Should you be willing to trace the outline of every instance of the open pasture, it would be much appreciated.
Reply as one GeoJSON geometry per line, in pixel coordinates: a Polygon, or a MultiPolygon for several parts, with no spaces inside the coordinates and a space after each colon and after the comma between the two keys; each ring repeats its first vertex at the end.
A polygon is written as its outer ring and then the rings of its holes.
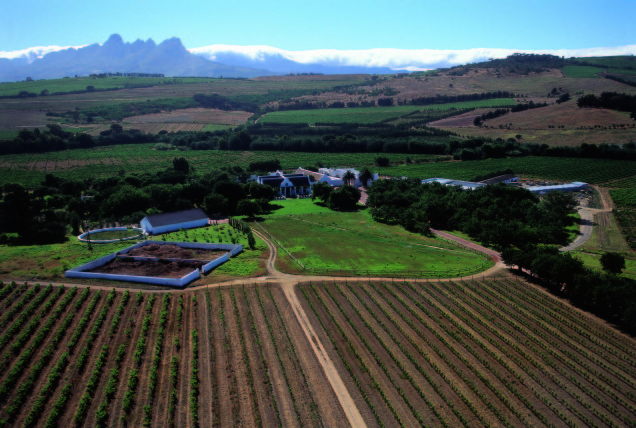
{"type": "Polygon", "coordinates": [[[406,231],[400,227],[376,223],[366,211],[346,213],[329,212],[268,217],[260,224],[268,233],[272,235],[295,257],[309,270],[303,271],[284,251],[280,251],[277,263],[278,268],[286,272],[313,274],[330,271],[356,272],[355,275],[401,275],[445,277],[457,275],[457,271],[476,272],[484,270],[491,265],[490,261],[482,255],[473,253],[466,249],[452,245],[440,239],[426,237],[406,231]]]}
{"type": "Polygon", "coordinates": [[[443,110],[486,107],[502,107],[516,105],[515,100],[508,98],[441,104],[426,106],[416,106],[412,105],[387,107],[371,107],[349,108],[281,111],[269,113],[259,119],[259,123],[308,123],[313,126],[316,122],[333,123],[359,123],[364,124],[377,123],[400,117],[419,110],[443,110]]]}
{"type": "Polygon", "coordinates": [[[633,426],[636,408],[636,367],[633,362],[636,351],[634,340],[614,331],[598,320],[568,306],[531,285],[508,278],[499,277],[473,281],[300,284],[298,293],[322,343],[331,343],[328,352],[369,425],[473,427],[492,426],[633,426]]]}
{"type": "Polygon", "coordinates": [[[241,111],[226,111],[215,109],[194,108],[190,109],[182,109],[166,112],[134,116],[122,120],[124,124],[159,124],[182,123],[219,124],[235,126],[245,123],[252,113],[241,111]]]}

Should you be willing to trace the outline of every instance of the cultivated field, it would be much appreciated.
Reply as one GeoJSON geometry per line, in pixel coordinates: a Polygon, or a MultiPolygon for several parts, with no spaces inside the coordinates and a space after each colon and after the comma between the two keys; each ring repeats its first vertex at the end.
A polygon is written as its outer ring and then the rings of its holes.
{"type": "Polygon", "coordinates": [[[345,284],[341,283],[305,284],[298,287],[305,309],[322,343],[332,344],[327,349],[368,425],[473,427],[492,426],[634,426],[636,407],[636,367],[634,360],[636,345],[632,340],[526,284],[507,279],[443,282],[439,283],[411,282],[345,284]]]}
{"type": "Polygon", "coordinates": [[[186,293],[150,294],[67,288],[4,285],[0,290],[0,305],[16,317],[3,316],[0,326],[2,353],[0,383],[0,417],[3,426],[146,426],[169,427],[194,426],[334,426],[343,421],[344,415],[286,299],[278,286],[238,287],[186,293]]]}
{"type": "Polygon", "coordinates": [[[515,105],[515,100],[508,98],[440,104],[425,106],[416,106],[412,105],[387,107],[359,108],[348,108],[280,111],[269,113],[259,119],[259,123],[308,123],[313,126],[316,122],[329,123],[377,123],[397,118],[416,111],[425,110],[444,110],[485,107],[503,107],[515,105]]]}
{"type": "Polygon", "coordinates": [[[604,109],[579,108],[574,100],[560,104],[553,104],[546,107],[512,113],[493,119],[484,121],[482,127],[474,126],[473,121],[476,114],[472,112],[459,116],[443,119],[430,123],[430,125],[458,133],[467,134],[476,137],[501,138],[505,139],[514,138],[518,135],[522,136],[521,142],[545,144],[557,146],[576,146],[582,143],[593,144],[621,144],[636,140],[636,126],[627,113],[604,109]]]}
{"type": "Polygon", "coordinates": [[[248,167],[251,162],[266,160],[279,159],[284,169],[296,169],[300,166],[312,166],[320,162],[330,167],[360,167],[373,165],[375,158],[379,156],[386,156],[393,162],[403,162],[408,156],[413,162],[446,158],[432,155],[377,153],[316,153],[259,151],[255,152],[225,151],[184,151],[172,150],[166,151],[154,150],[156,144],[135,144],[130,145],[99,147],[91,149],[81,149],[35,154],[9,155],[0,157],[0,184],[12,182],[20,183],[28,187],[37,187],[47,173],[54,173],[60,177],[78,179],[115,175],[122,169],[129,173],[138,172],[155,172],[172,166],[172,160],[176,157],[185,157],[197,170],[202,172],[223,167],[235,166],[248,167]]]}

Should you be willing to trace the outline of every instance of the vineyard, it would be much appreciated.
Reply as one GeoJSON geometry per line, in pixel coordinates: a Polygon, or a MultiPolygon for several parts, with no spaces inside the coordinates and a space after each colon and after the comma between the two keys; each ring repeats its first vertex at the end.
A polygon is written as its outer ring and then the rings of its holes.
{"type": "MultiPolygon", "coordinates": [[[[403,154],[353,153],[316,153],[259,151],[255,152],[227,151],[164,151],[154,150],[155,144],[130,144],[132,145],[102,147],[91,149],[82,149],[36,154],[27,154],[3,156],[0,160],[0,185],[12,182],[20,183],[27,187],[37,187],[48,172],[64,178],[78,179],[114,176],[121,170],[131,173],[136,172],[155,172],[172,166],[173,157],[184,157],[199,171],[236,165],[247,168],[251,162],[266,160],[279,159],[284,169],[295,169],[301,166],[309,166],[321,162],[330,167],[350,166],[359,167],[373,165],[375,158],[380,155],[388,157],[391,162],[403,162],[407,156],[403,154]]],[[[408,155],[413,161],[441,159],[440,157],[431,155],[408,155]]]]}
{"type": "Polygon", "coordinates": [[[260,119],[258,123],[308,123],[313,125],[317,122],[321,123],[356,123],[365,124],[376,123],[397,118],[417,111],[428,110],[442,110],[489,107],[499,107],[515,105],[515,100],[510,98],[494,99],[441,104],[426,106],[418,106],[414,105],[387,107],[359,108],[347,108],[308,110],[299,110],[281,111],[269,113],[260,119]]]}
{"type": "Polygon", "coordinates": [[[636,188],[626,188],[624,189],[610,190],[610,194],[613,200],[617,207],[622,208],[636,208],[636,188]]]}
{"type": "Polygon", "coordinates": [[[93,290],[62,287],[3,284],[0,290],[0,302],[4,314],[1,325],[0,426],[44,427],[65,426],[298,426],[334,426],[345,417],[311,350],[280,288],[273,286],[224,288],[206,292],[152,294],[93,290]]]}
{"type": "Polygon", "coordinates": [[[351,394],[360,404],[359,409],[369,425],[473,427],[480,426],[636,426],[636,398],[636,343],[564,304],[525,284],[502,278],[496,280],[464,281],[433,283],[411,283],[407,282],[350,284],[345,283],[305,284],[298,288],[305,308],[323,343],[330,343],[329,352],[351,394]]]}
{"type": "MultiPolygon", "coordinates": [[[[246,285],[185,292],[159,293],[125,292],[7,283],[0,286],[0,427],[69,426],[336,426],[346,417],[281,287],[274,284],[246,285]]],[[[365,422],[370,426],[445,426],[449,427],[534,426],[636,426],[636,345],[633,340],[528,284],[505,276],[468,281],[367,283],[332,282],[299,284],[294,290],[312,326],[365,422]]]]}
{"type": "MultiPolygon", "coordinates": [[[[431,163],[412,165],[404,165],[381,169],[381,174],[397,177],[404,176],[420,178],[437,177],[445,177],[463,180],[469,180],[478,175],[486,174],[490,172],[510,168],[517,174],[530,178],[546,179],[564,181],[580,181],[595,184],[599,184],[634,176],[634,163],[630,161],[609,160],[603,159],[535,157],[523,157],[521,158],[491,159],[476,161],[450,162],[431,163]]],[[[613,187],[614,183],[607,183],[613,187]]]]}

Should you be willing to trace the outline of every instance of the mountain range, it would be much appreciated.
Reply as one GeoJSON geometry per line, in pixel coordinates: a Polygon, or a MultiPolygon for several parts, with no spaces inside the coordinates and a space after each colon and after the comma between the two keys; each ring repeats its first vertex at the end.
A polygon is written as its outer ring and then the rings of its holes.
{"type": "Polygon", "coordinates": [[[306,64],[290,60],[276,52],[261,56],[257,59],[231,52],[217,52],[213,55],[206,51],[196,54],[186,49],[179,38],[170,38],[157,45],[151,38],[146,41],[124,42],[120,35],[114,34],[103,44],[97,43],[82,47],[59,50],[47,53],[34,59],[32,55],[25,55],[14,58],[0,58],[0,81],[19,81],[29,77],[33,79],[47,79],[88,75],[111,72],[164,74],[166,76],[237,77],[248,78],[262,76],[296,73],[349,74],[356,73],[395,73],[396,71],[386,67],[370,67],[315,63],[306,64]]]}

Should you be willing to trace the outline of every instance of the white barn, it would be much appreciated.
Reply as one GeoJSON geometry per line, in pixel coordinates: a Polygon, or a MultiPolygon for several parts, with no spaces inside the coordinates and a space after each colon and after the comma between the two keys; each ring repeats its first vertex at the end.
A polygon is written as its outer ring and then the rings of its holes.
{"type": "Polygon", "coordinates": [[[199,208],[187,210],[160,214],[150,215],[145,217],[141,220],[140,225],[147,233],[153,235],[175,231],[181,229],[187,229],[204,226],[209,223],[209,217],[199,208]]]}

